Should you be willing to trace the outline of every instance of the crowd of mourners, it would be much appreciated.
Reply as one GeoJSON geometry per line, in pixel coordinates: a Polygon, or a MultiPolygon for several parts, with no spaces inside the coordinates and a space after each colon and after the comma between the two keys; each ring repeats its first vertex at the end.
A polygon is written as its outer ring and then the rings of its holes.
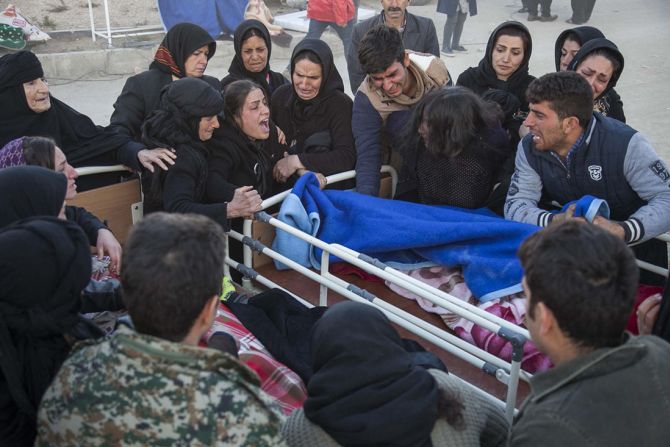
{"type": "MultiPolygon", "coordinates": [[[[406,11],[407,1],[382,1],[383,12],[349,29],[345,50],[353,97],[347,93],[328,44],[309,35],[294,47],[287,78],[270,67],[272,41],[267,28],[258,20],[244,20],[234,32],[235,58],[221,81],[204,73],[218,46],[197,24],[181,23],[168,30],[147,71],[128,78],[114,105],[110,123],[105,128],[51,95],[40,60],[29,50],[0,57],[0,445],[172,445],[327,446],[666,445],[670,437],[670,291],[636,304],[639,337],[625,332],[639,283],[664,287],[665,277],[638,270],[635,258],[668,268],[667,245],[655,237],[670,230],[670,171],[646,137],[627,125],[621,96],[614,89],[624,69],[624,56],[601,30],[585,25],[563,31],[555,41],[555,72],[536,77],[528,73],[533,41],[529,28],[516,21],[503,22],[492,31],[481,62],[455,77],[441,57],[432,20],[406,11]],[[393,199],[471,209],[542,227],[519,247],[528,312],[526,325],[537,347],[552,360],[554,368],[531,379],[531,392],[511,425],[500,406],[427,359],[433,354],[409,350],[384,313],[361,303],[336,303],[315,323],[309,339],[311,370],[304,406],[286,417],[260,388],[257,374],[236,359],[235,344],[219,349],[201,347],[218,311],[224,273],[225,233],[260,211],[264,199],[289,188],[304,173],[315,173],[323,189],[330,175],[355,169],[355,193],[379,196],[382,165],[391,165],[399,175],[393,199]],[[100,219],[83,208],[67,205],[78,193],[140,174],[146,219],[135,225],[124,247],[100,219]],[[101,292],[91,281],[91,246],[122,284],[101,292]],[[110,337],[82,314],[127,309],[129,317],[110,337]],[[606,200],[610,214],[583,217],[574,203],[587,195],[606,200]],[[123,164],[133,172],[78,177],[76,167],[123,164]]],[[[458,51],[463,19],[449,24],[449,49],[458,51]]]]}

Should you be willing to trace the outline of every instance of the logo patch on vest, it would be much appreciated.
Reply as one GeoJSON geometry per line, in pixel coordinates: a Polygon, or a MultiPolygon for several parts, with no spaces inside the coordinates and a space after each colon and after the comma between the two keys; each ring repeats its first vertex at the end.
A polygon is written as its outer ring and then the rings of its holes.
{"type": "Polygon", "coordinates": [[[591,165],[587,167],[591,178],[595,181],[600,181],[602,178],[602,167],[598,165],[591,165]]]}
{"type": "Polygon", "coordinates": [[[670,174],[661,160],[656,160],[655,162],[650,165],[650,168],[655,175],[656,175],[664,182],[670,179],[670,174]]]}

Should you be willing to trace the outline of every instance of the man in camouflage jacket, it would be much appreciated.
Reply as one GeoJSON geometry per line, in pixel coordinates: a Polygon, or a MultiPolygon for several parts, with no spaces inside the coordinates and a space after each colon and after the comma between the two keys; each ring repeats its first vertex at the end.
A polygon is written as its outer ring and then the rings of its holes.
{"type": "Polygon", "coordinates": [[[259,388],[259,380],[255,374],[227,353],[197,347],[198,341],[211,325],[216,314],[223,273],[224,238],[220,226],[204,216],[157,213],[146,218],[135,227],[124,251],[122,278],[124,300],[136,329],[121,326],[111,338],[77,345],[43,398],[38,415],[38,446],[113,445],[226,445],[285,446],[280,436],[281,415],[272,402],[259,388]]]}

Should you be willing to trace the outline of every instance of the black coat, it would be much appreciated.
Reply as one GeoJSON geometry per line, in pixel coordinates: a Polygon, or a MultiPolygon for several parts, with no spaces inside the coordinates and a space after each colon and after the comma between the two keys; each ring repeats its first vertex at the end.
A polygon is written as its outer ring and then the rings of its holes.
{"type": "Polygon", "coordinates": [[[282,155],[286,148],[277,142],[277,131],[274,125],[270,124],[270,135],[268,139],[262,142],[253,142],[227,119],[223,121],[220,128],[216,130],[211,140],[207,141],[207,146],[210,150],[210,155],[207,162],[209,171],[207,179],[206,196],[208,202],[226,202],[232,200],[235,189],[244,186],[253,186],[264,199],[270,196],[276,191],[277,186],[272,175],[272,169],[275,163],[282,155]]]}
{"type": "Polygon", "coordinates": [[[535,78],[528,73],[529,60],[532,52],[532,42],[530,33],[526,27],[520,23],[511,21],[502,23],[491,34],[488,41],[485,55],[476,67],[470,67],[458,77],[457,85],[467,87],[480,96],[485,96],[493,91],[503,92],[513,96],[520,104],[518,110],[507,115],[503,121],[512,138],[513,144],[518,142],[518,130],[529,109],[525,93],[529,85],[535,78]],[[497,79],[492,63],[492,55],[499,31],[505,27],[514,27],[527,34],[529,45],[524,55],[524,59],[516,71],[505,81],[497,79]]]}
{"type": "Polygon", "coordinates": [[[91,246],[95,246],[97,243],[98,230],[107,228],[104,223],[100,221],[97,217],[89,212],[84,208],[72,206],[66,206],[65,211],[66,219],[76,223],[80,226],[86,235],[91,246]]]}
{"type": "MultiPolygon", "coordinates": [[[[406,12],[406,26],[402,36],[405,49],[407,49],[417,52],[431,54],[439,58],[440,56],[439,44],[434,23],[430,18],[422,17],[406,12]]],[[[346,56],[348,71],[352,92],[356,92],[366,75],[360,66],[358,58],[358,49],[361,41],[367,31],[377,25],[384,23],[383,11],[382,13],[355,25],[352,35],[352,41],[346,56]]]]}
{"type": "MultiPolygon", "coordinates": [[[[141,125],[149,114],[159,106],[161,92],[164,87],[172,82],[172,75],[158,69],[151,69],[128,78],[121,93],[114,104],[114,111],[110,120],[110,126],[118,132],[129,136],[136,141],[141,141],[141,125]]],[[[203,75],[202,79],[216,89],[220,89],[219,81],[214,77],[203,75]]]]}

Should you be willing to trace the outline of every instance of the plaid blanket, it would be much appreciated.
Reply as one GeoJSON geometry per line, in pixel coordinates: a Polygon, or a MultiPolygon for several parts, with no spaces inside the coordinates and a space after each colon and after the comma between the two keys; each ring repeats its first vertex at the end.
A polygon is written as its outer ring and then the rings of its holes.
{"type": "Polygon", "coordinates": [[[284,414],[289,414],[297,408],[301,408],[307,396],[307,391],[304,383],[297,374],[274,358],[254,335],[246,329],[225,304],[221,303],[218,310],[217,315],[211,329],[205,336],[206,340],[215,332],[226,332],[233,336],[239,346],[239,360],[257,373],[261,382],[261,389],[266,393],[276,399],[284,414]]]}

